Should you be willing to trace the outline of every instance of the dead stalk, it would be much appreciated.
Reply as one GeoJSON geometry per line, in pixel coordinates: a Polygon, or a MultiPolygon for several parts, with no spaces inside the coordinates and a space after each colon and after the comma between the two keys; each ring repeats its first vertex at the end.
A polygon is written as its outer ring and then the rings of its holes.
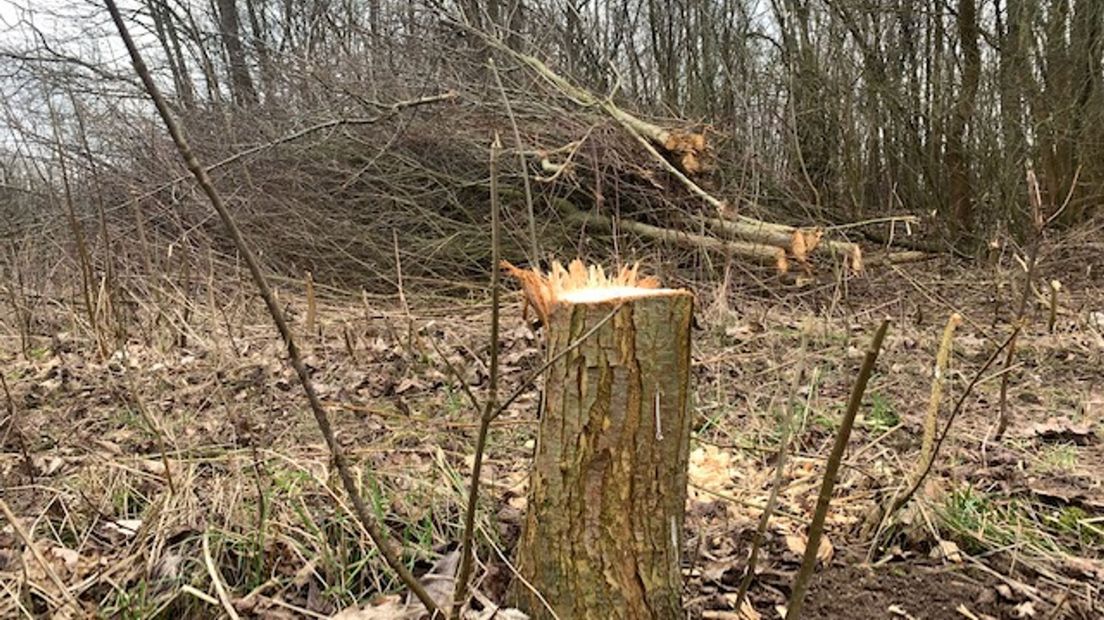
{"type": "Polygon", "coordinates": [[[32,485],[36,483],[33,463],[29,455],[26,445],[26,441],[15,405],[15,402],[12,396],[5,378],[2,372],[0,372],[0,387],[2,387],[5,397],[11,427],[19,447],[29,481],[32,485]]]}
{"type": "Polygon", "coordinates": [[[1048,333],[1053,334],[1055,329],[1057,316],[1058,302],[1058,298],[1061,287],[1059,280],[1051,280],[1050,285],[1049,312],[1048,321],[1048,333]]]}
{"type": "Polygon", "coordinates": [[[414,347],[415,333],[414,324],[414,319],[411,312],[406,298],[402,272],[402,268],[397,231],[392,228],[393,244],[393,249],[395,262],[396,276],[396,286],[400,304],[407,322],[407,330],[406,337],[404,341],[407,354],[413,359],[415,354],[414,347]]]}
{"type": "MultiPolygon", "coordinates": [[[[176,490],[168,458],[168,448],[164,432],[158,420],[157,421],[146,406],[129,374],[127,374],[130,394],[140,415],[147,426],[154,435],[160,452],[162,465],[165,471],[164,478],[171,494],[175,494],[176,490]]],[[[123,365],[127,363],[124,355],[123,365]]]]}
{"type": "Polygon", "coordinates": [[[455,596],[452,605],[451,618],[459,618],[468,593],[468,586],[473,562],[472,545],[482,463],[490,424],[490,414],[497,404],[498,390],[500,310],[500,207],[498,191],[498,159],[503,146],[496,132],[490,148],[490,188],[492,260],[490,265],[492,298],[488,395],[480,421],[470,482],[469,496],[465,515],[460,566],[455,596]]]}
{"type": "Polygon", "coordinates": [[[228,617],[234,620],[239,620],[240,616],[238,615],[226,590],[225,586],[214,562],[210,549],[209,536],[206,530],[202,537],[202,548],[204,564],[218,597],[218,599],[228,617]]]}
{"type": "MultiPolygon", "coordinates": [[[[1031,294],[1036,273],[1039,253],[1047,226],[1060,216],[1072,199],[1081,170],[1080,165],[1074,175],[1068,192],[1063,204],[1047,217],[1044,217],[1041,193],[1034,169],[1028,168],[1026,175],[1029,198],[1032,210],[1032,235],[1029,246],[1022,290],[1015,315],[1013,336],[1007,350],[1004,368],[1008,369],[1012,366],[1016,349],[1016,335],[1021,334],[1025,326],[1025,317],[1028,301],[1031,294]]],[[[998,441],[1002,438],[1010,422],[1007,395],[1010,374],[1005,374],[1001,380],[998,423],[994,438],[998,441]]]]}
{"type": "Polygon", "coordinates": [[[290,328],[254,255],[207,173],[195,156],[141,56],[121,16],[115,0],[104,0],[113,21],[128,51],[136,71],[163,121],[187,167],[217,213],[243,260],[286,347],[290,364],[296,372],[320,431],[326,442],[343,485],[353,504],[356,515],[389,566],[425,607],[433,619],[445,616],[433,599],[408,569],[372,516],[359,491],[343,451],[337,441],[327,414],[315,390],[290,328]]]}
{"type": "Polygon", "coordinates": [[[72,106],[79,130],[78,135],[81,142],[81,146],[91,173],[94,201],[97,211],[100,234],[103,245],[103,260],[104,268],[102,296],[105,303],[104,321],[109,324],[104,326],[104,330],[114,338],[116,349],[126,345],[125,327],[118,307],[118,283],[115,271],[115,257],[106,215],[101,187],[101,179],[96,161],[89,144],[82,107],[73,90],[68,88],[67,94],[72,106]]]}
{"type": "Polygon", "coordinates": [[[928,407],[924,421],[920,460],[919,465],[911,478],[915,479],[933,457],[933,451],[936,435],[939,409],[942,401],[947,370],[952,353],[954,333],[957,327],[962,321],[961,315],[954,313],[950,316],[944,329],[936,359],[928,407]]]}
{"type": "Polygon", "coordinates": [[[874,336],[852,390],[847,409],[842,421],[827,462],[813,517],[809,527],[808,538],[801,566],[795,579],[790,599],[787,606],[786,620],[796,620],[800,618],[807,588],[817,561],[819,546],[835,483],[849,439],[851,430],[890,323],[890,319],[884,319],[874,336]]]}
{"type": "Polygon", "coordinates": [[[72,612],[79,617],[83,615],[83,611],[79,603],[67,585],[61,579],[51,564],[44,556],[40,548],[35,544],[31,537],[31,533],[27,532],[4,500],[0,497],[0,512],[11,525],[16,535],[25,546],[31,551],[32,555],[54,585],[58,588],[61,595],[67,605],[72,607],[72,612]]]}
{"type": "Polygon", "coordinates": [[[23,276],[17,261],[18,256],[13,243],[10,262],[14,277],[14,287],[10,282],[7,288],[20,339],[21,351],[25,359],[30,360],[30,321],[29,314],[26,310],[26,298],[24,290],[23,276]]]}
{"type": "MultiPolygon", "coordinates": [[[[1030,167],[1026,172],[1029,198],[1032,207],[1033,227],[1025,269],[1023,285],[1014,320],[1015,330],[1004,361],[1004,368],[1010,368],[1013,362],[1016,348],[1016,337],[1024,327],[1024,318],[1030,293],[1034,279],[1038,255],[1042,239],[1043,228],[1045,224],[1042,215],[1041,197],[1035,173],[1030,167]]],[[[1001,379],[998,421],[994,439],[1000,441],[1009,424],[1009,413],[1007,396],[1010,374],[1006,373],[1001,379]]]]}
{"type": "Polygon", "coordinates": [[[181,300],[182,310],[182,314],[181,325],[178,331],[178,347],[181,349],[186,349],[188,345],[188,333],[190,329],[190,321],[193,309],[192,298],[192,286],[190,250],[185,246],[181,248],[181,264],[180,287],[183,293],[183,299],[181,300]]]}
{"type": "Polygon", "coordinates": [[[317,314],[317,305],[313,277],[311,272],[307,271],[305,275],[305,284],[307,300],[306,331],[309,336],[313,337],[315,333],[315,329],[317,314]]]}
{"type": "Polygon", "coordinates": [[[92,300],[92,282],[93,274],[91,258],[83,232],[75,211],[65,155],[62,144],[57,113],[48,94],[46,98],[50,114],[53,136],[63,183],[62,184],[67,220],[78,251],[78,262],[81,274],[81,287],[87,318],[101,358],[106,355],[105,349],[98,325],[95,306],[92,300]]]}
{"type": "Polygon", "coordinates": [[[793,432],[795,419],[794,408],[799,387],[804,383],[808,330],[802,332],[802,341],[798,359],[798,363],[789,392],[784,416],[782,422],[782,431],[772,483],[772,487],[766,505],[761,513],[751,551],[733,608],[739,613],[754,576],[760,550],[765,538],[766,531],[777,501],[777,497],[783,482],[783,476],[788,449],[793,432]]]}
{"type": "Polygon", "coordinates": [[[346,352],[350,359],[355,363],[357,360],[356,349],[354,340],[348,324],[343,324],[342,329],[344,345],[345,345],[346,352]]]}

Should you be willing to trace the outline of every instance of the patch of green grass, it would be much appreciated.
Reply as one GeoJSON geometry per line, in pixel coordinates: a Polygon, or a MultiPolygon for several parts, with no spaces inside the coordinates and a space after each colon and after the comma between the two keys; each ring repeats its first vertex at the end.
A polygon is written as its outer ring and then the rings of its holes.
{"type": "Polygon", "coordinates": [[[52,352],[49,346],[36,346],[28,349],[27,353],[28,357],[35,361],[41,361],[46,359],[51,356],[52,352]]]}
{"type": "Polygon", "coordinates": [[[111,496],[112,505],[115,511],[115,517],[128,519],[137,518],[142,517],[149,504],[149,499],[128,486],[120,485],[113,490],[111,496]]]}
{"type": "Polygon", "coordinates": [[[815,426],[827,431],[834,433],[838,430],[841,424],[844,411],[844,407],[837,402],[828,406],[825,410],[813,411],[809,421],[815,426]]]}
{"type": "Polygon", "coordinates": [[[153,616],[156,608],[155,602],[150,599],[148,581],[141,580],[125,589],[121,588],[116,590],[112,602],[106,605],[99,611],[109,613],[104,617],[111,617],[123,620],[144,620],[153,616]]]}
{"type": "Polygon", "coordinates": [[[900,423],[900,417],[893,405],[884,395],[879,392],[872,392],[870,395],[871,407],[864,417],[864,425],[877,433],[882,433],[896,426],[900,423]]]}
{"type": "Polygon", "coordinates": [[[1040,454],[1040,458],[1037,467],[1038,470],[1045,473],[1061,473],[1073,471],[1078,466],[1079,454],[1076,446],[1068,444],[1060,444],[1058,445],[1050,446],[1040,454]]]}
{"type": "Polygon", "coordinates": [[[450,387],[446,387],[446,395],[444,404],[447,413],[450,417],[454,417],[464,412],[467,405],[467,401],[463,393],[450,387]]]}
{"type": "Polygon", "coordinates": [[[990,494],[968,486],[953,491],[937,509],[940,529],[946,537],[957,542],[966,553],[976,554],[998,550],[1015,552],[1025,558],[1050,559],[1067,555],[1084,555],[1099,549],[1104,542],[1104,530],[1092,522],[1092,516],[1080,508],[1069,506],[1055,509],[1027,496],[1009,496],[990,494]]]}
{"type": "Polygon", "coordinates": [[[714,408],[714,412],[703,419],[699,415],[698,419],[701,420],[694,431],[694,435],[703,436],[710,430],[715,427],[719,427],[724,420],[734,412],[726,406],[719,406],[714,408]]]}
{"type": "Polygon", "coordinates": [[[939,512],[942,526],[963,548],[967,553],[974,554],[980,553],[989,548],[1005,546],[1014,540],[1013,536],[1001,526],[1006,520],[1001,513],[1001,508],[986,494],[971,487],[963,487],[952,492],[946,499],[939,512]]]}
{"type": "MultiPolygon", "coordinates": [[[[824,328],[815,330],[813,338],[813,342],[820,345],[836,347],[841,347],[847,345],[850,341],[850,336],[848,332],[844,330],[833,330],[826,327],[824,328]]],[[[795,330],[798,334],[801,332],[795,330]]]]}
{"type": "Polygon", "coordinates": [[[121,427],[145,430],[146,426],[140,414],[128,407],[117,410],[115,417],[116,421],[121,427]]]}
{"type": "Polygon", "coordinates": [[[1104,528],[1092,524],[1092,516],[1081,508],[1074,506],[1066,506],[1061,508],[1054,514],[1047,518],[1052,521],[1056,530],[1078,540],[1081,545],[1090,548],[1098,548],[1104,544],[1104,528]]]}

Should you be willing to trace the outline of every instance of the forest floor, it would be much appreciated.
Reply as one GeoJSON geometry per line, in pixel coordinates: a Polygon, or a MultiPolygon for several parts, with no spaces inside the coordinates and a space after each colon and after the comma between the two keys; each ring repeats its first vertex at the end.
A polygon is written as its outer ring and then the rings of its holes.
{"type": "MultiPolygon", "coordinates": [[[[924,487],[874,549],[859,527],[872,508],[889,500],[915,464],[941,330],[953,310],[962,313],[940,424],[971,378],[1009,333],[1015,302],[1011,285],[998,290],[993,275],[938,261],[871,271],[865,278],[794,289],[742,286],[720,305],[702,290],[694,339],[696,421],[693,438],[686,537],[687,610],[694,618],[740,618],[732,607],[762,506],[767,501],[785,411],[797,422],[792,449],[749,597],[756,616],[776,619],[797,568],[824,464],[864,350],[882,317],[894,319],[854,431],[829,516],[821,566],[806,600],[806,618],[1100,618],[1104,577],[1104,275],[1051,256],[1039,275],[1064,279],[1055,331],[1047,332],[1047,308],[1033,298],[1011,372],[1007,398],[1012,424],[999,443],[991,438],[999,409],[1002,358],[967,399],[924,487]],[[791,395],[796,367],[804,366],[806,380],[791,395]]],[[[75,316],[63,303],[39,305],[38,325],[54,325],[55,337],[34,340],[24,354],[14,333],[0,337],[0,366],[10,394],[0,409],[0,483],[5,501],[35,542],[30,549],[6,520],[0,532],[0,617],[44,616],[73,596],[98,617],[213,617],[221,612],[213,575],[242,618],[326,617],[397,588],[351,514],[319,434],[276,337],[252,296],[242,294],[215,312],[207,300],[197,300],[191,313],[166,303],[160,326],[136,328],[124,353],[103,359],[88,340],[74,335],[75,316]]],[[[366,499],[404,547],[415,572],[424,570],[457,540],[477,415],[444,355],[478,396],[485,388],[489,307],[486,301],[410,296],[408,313],[389,300],[327,298],[320,304],[315,334],[307,333],[303,300],[282,291],[341,443],[354,461],[366,499]]],[[[478,588],[492,601],[501,601],[525,500],[527,469],[536,429],[535,390],[508,410],[491,432],[478,532],[482,560],[478,588]]],[[[512,304],[503,314],[502,389],[511,390],[540,360],[539,338],[512,304]]]]}

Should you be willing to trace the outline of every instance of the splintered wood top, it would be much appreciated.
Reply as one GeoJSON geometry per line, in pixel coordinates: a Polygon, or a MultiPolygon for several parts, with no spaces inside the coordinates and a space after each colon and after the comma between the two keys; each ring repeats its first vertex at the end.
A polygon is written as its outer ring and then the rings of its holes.
{"type": "Polygon", "coordinates": [[[600,303],[618,300],[628,300],[640,298],[682,294],[688,292],[680,289],[658,288],[647,288],[620,286],[615,287],[582,289],[559,292],[554,301],[561,303],[582,304],[600,303]]]}
{"type": "Polygon", "coordinates": [[[535,309],[543,323],[547,324],[552,308],[558,303],[581,304],[607,303],[613,300],[625,300],[687,294],[691,293],[681,289],[660,288],[656,278],[639,274],[639,264],[623,267],[615,273],[607,274],[600,265],[586,265],[577,258],[565,268],[558,262],[553,262],[548,273],[538,269],[520,269],[506,261],[502,261],[502,267],[521,283],[528,305],[535,309]]]}

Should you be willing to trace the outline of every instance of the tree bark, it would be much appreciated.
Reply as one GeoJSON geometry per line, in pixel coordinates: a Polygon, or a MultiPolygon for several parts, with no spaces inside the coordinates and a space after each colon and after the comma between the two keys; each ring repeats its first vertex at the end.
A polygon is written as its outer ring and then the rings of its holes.
{"type": "Polygon", "coordinates": [[[235,101],[238,105],[247,106],[257,103],[257,97],[246,59],[240,36],[240,30],[236,0],[217,0],[221,34],[223,44],[226,50],[229,67],[229,75],[235,101]]]}
{"type": "Polygon", "coordinates": [[[975,0],[959,0],[957,21],[962,57],[961,85],[947,134],[946,161],[952,217],[952,228],[959,243],[969,246],[976,242],[975,201],[971,172],[972,166],[969,147],[967,143],[968,131],[972,124],[980,78],[980,53],[978,41],[979,33],[975,0]]]}
{"type": "Polygon", "coordinates": [[[537,620],[551,617],[540,597],[563,619],[672,619],[684,617],[680,599],[681,585],[680,557],[686,496],[691,413],[688,404],[692,295],[685,291],[658,291],[643,297],[592,303],[556,302],[547,323],[550,356],[560,354],[614,310],[616,314],[578,347],[569,351],[547,370],[544,407],[530,485],[529,508],[519,548],[519,570],[532,589],[518,579],[511,593],[517,606],[537,620]]]}
{"type": "Polygon", "coordinates": [[[195,101],[194,92],[176,32],[172,14],[162,0],[147,0],[147,7],[152,17],[157,38],[166,57],[173,80],[176,96],[180,98],[180,103],[183,109],[190,110],[195,108],[195,101]]]}

